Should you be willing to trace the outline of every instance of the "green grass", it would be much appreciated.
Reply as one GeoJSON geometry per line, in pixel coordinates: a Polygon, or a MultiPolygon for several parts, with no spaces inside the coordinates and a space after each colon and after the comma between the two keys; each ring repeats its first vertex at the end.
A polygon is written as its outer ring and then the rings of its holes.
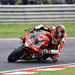
{"type": "Polygon", "coordinates": [[[75,68],[70,68],[68,69],[67,69],[59,71],[54,71],[42,72],[36,73],[32,75],[75,75],[75,68]]]}
{"type": "Polygon", "coordinates": [[[33,25],[29,25],[25,24],[27,25],[23,24],[0,24],[0,37],[4,38],[5,37],[21,37],[24,33],[25,31],[23,30],[30,30],[32,26],[33,25]]]}
{"type": "MultiPolygon", "coordinates": [[[[20,37],[24,34],[24,30],[31,30],[31,28],[35,25],[29,24],[0,24],[0,37],[2,38],[6,37],[4,38],[9,37],[20,37]]],[[[66,23],[65,25],[68,36],[73,37],[75,37],[75,24],[74,23],[72,24],[73,23],[68,24],[66,23]]]]}
{"type": "Polygon", "coordinates": [[[73,23],[69,24],[65,24],[66,31],[69,37],[75,37],[75,24],[73,23]]]}

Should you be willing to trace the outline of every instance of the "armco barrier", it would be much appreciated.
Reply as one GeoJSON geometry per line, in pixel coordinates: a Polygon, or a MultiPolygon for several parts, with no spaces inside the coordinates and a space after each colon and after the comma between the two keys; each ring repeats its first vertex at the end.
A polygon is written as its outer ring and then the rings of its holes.
{"type": "Polygon", "coordinates": [[[59,23],[70,22],[75,22],[75,4],[70,5],[66,5],[65,3],[65,5],[61,4],[62,5],[0,5],[0,23],[32,23],[30,22],[36,23],[45,22],[56,23],[61,22],[59,23]]]}

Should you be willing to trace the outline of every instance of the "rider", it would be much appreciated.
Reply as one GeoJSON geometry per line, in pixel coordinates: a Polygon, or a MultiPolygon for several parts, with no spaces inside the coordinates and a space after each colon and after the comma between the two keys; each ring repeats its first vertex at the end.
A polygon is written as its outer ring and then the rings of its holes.
{"type": "Polygon", "coordinates": [[[55,62],[56,61],[60,54],[61,49],[65,48],[64,47],[64,43],[66,39],[66,34],[64,25],[60,25],[56,26],[56,29],[55,34],[52,39],[52,42],[51,40],[48,46],[50,48],[49,52],[52,54],[52,58],[55,62]]]}
{"type": "Polygon", "coordinates": [[[59,41],[60,41],[60,44],[62,48],[64,47],[64,43],[67,38],[67,35],[66,34],[64,25],[58,25],[56,28],[56,34],[55,38],[59,41]]]}
{"type": "Polygon", "coordinates": [[[48,27],[47,25],[43,25],[42,24],[37,26],[31,31],[32,34],[34,32],[38,30],[44,30],[49,32],[50,36],[48,35],[47,36],[50,37],[50,39],[52,39],[52,41],[50,40],[50,42],[48,46],[51,49],[51,52],[53,52],[53,49],[56,49],[54,51],[54,53],[57,52],[57,56],[60,49],[62,49],[64,47],[64,43],[66,38],[66,32],[65,32],[65,27],[63,25],[59,25],[55,27],[55,26],[48,27]],[[58,48],[58,47],[60,47],[58,48]],[[59,49],[59,48],[61,48],[59,49]]]}

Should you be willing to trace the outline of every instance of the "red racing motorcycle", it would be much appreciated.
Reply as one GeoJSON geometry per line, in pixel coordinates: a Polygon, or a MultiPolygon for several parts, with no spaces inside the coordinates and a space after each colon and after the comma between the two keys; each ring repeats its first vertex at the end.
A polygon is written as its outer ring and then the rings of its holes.
{"type": "MultiPolygon", "coordinates": [[[[51,59],[53,54],[50,54],[49,51],[48,45],[52,38],[51,37],[50,32],[45,31],[41,30],[37,30],[39,31],[29,32],[25,32],[25,34],[22,39],[22,45],[13,51],[8,57],[8,62],[15,62],[19,60],[32,60],[37,59],[39,61],[43,62],[49,57],[51,57],[51,59]]],[[[58,60],[53,60],[53,62],[56,62],[58,60]]]]}

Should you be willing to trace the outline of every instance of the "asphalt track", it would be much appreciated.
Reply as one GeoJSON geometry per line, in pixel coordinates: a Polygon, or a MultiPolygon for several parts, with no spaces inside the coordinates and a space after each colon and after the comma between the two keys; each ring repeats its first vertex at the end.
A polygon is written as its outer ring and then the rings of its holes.
{"type": "MultiPolygon", "coordinates": [[[[28,68],[35,67],[46,66],[50,65],[48,66],[53,65],[55,64],[48,63],[41,63],[35,62],[29,61],[31,62],[22,61],[15,63],[8,63],[7,58],[10,53],[15,49],[13,48],[17,48],[20,44],[20,41],[18,40],[1,40],[0,38],[0,71],[3,71],[17,69],[28,68]]],[[[59,59],[59,60],[56,64],[56,65],[60,64],[64,64],[75,63],[75,39],[68,39],[65,44],[65,49],[64,47],[63,52],[60,58],[59,59]]]]}

